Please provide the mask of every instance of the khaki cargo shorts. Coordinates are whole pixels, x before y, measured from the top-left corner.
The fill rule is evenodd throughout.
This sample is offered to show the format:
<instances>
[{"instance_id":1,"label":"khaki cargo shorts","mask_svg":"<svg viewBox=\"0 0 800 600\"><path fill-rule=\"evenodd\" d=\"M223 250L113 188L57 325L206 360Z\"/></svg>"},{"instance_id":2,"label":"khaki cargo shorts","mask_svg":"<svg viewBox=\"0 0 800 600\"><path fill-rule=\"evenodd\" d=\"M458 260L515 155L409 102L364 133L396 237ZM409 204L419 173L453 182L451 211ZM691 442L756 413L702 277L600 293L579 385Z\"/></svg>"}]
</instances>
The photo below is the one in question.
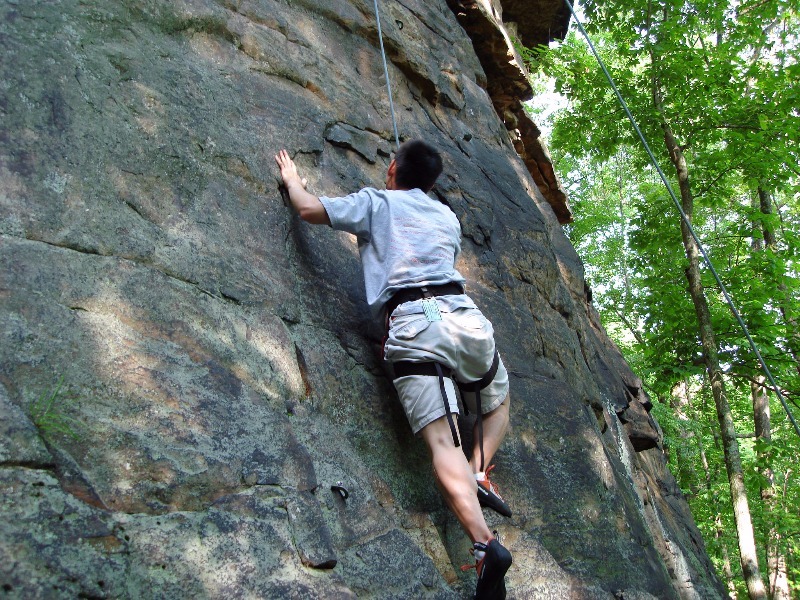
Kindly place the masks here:
<instances>
[{"instance_id":1,"label":"khaki cargo shorts","mask_svg":"<svg viewBox=\"0 0 800 600\"><path fill-rule=\"evenodd\" d=\"M492 364L495 350L494 333L492 325L468 297L463 296L443 296L436 299L443 320L430 322L424 314L421 300L401 304L390 316L388 338L384 348L385 359L391 362L402 361L424 362L437 361L453 370L455 378L462 383L479 380L487 373ZM415 434L431 422L446 414L438 377L425 375L410 375L395 379L394 383L412 429ZM506 399L509 387L507 371L501 359L493 381L480 392L482 415L492 411ZM446 377L444 381L450 412L458 414L457 394L452 380ZM477 412L475 392L467 392L462 395L468 411L473 414Z\"/></svg>"}]
</instances>

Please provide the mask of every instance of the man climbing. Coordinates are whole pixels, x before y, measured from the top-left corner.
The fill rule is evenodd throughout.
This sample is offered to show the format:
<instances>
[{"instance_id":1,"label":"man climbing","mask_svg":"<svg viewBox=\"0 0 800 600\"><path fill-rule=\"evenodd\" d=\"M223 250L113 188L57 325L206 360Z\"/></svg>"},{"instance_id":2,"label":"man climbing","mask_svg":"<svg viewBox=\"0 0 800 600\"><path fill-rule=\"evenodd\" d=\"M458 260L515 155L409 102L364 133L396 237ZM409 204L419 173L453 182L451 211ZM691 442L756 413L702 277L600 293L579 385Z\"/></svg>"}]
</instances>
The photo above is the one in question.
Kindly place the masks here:
<instances>
[{"instance_id":1,"label":"man climbing","mask_svg":"<svg viewBox=\"0 0 800 600\"><path fill-rule=\"evenodd\" d=\"M460 248L460 224L450 208L427 195L442 171L442 160L437 150L420 140L403 143L388 167L385 190L366 188L342 198L318 197L308 192L286 150L282 150L275 158L291 202L303 220L313 224L327 224L357 236L368 303L375 317L384 314L389 332L383 355L394 366L394 383L413 431L424 440L430 452L437 484L445 500L472 541L478 577L475 599L503 599L506 595L504 576L513 561L510 552L500 544L487 525L480 507L487 506L508 517L512 514L488 476L493 466L487 469L505 434L509 419L508 374L496 351L492 326L464 292L465 279L454 267ZM460 437L452 417L459 412L452 375L461 389L465 409L477 415L473 447L469 461L460 447Z\"/></svg>"}]
</instances>

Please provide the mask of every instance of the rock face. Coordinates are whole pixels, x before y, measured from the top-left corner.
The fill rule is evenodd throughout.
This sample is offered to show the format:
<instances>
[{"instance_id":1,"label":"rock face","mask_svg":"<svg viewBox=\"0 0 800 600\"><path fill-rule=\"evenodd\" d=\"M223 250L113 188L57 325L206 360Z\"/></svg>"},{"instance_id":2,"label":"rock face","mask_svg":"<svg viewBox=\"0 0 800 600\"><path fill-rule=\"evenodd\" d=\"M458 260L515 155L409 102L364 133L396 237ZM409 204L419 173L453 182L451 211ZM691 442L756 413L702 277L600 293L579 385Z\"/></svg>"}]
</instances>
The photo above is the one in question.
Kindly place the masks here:
<instances>
[{"instance_id":1,"label":"rock face","mask_svg":"<svg viewBox=\"0 0 800 600\"><path fill-rule=\"evenodd\" d=\"M394 144L373 5L366 0L72 0L45 2L4 1L1 5L0 165L0 585L6 598L469 598L475 572L460 573L470 545L436 491L424 448L412 435L379 361L380 329L368 321L356 245L350 236L303 223L284 205L272 156L288 147L314 192L335 195L381 184ZM452 207L463 224L464 249L459 268L469 279L469 290L491 319L512 381L512 428L496 459L496 478L515 513L510 520L486 514L516 558L508 577L509 598L711 598L724 596L682 495L667 469L642 385L605 335L587 297L581 264L559 225L570 216L531 124L518 119L525 83L496 3L409 0L381 3L383 29L400 135L427 138L444 151L446 172L433 192ZM535 3L553 26L515 17L523 39L542 41L566 21L556 5ZM521 16L528 5L520 0L507 5Z\"/></svg>"},{"instance_id":2,"label":"rock face","mask_svg":"<svg viewBox=\"0 0 800 600\"><path fill-rule=\"evenodd\" d=\"M560 223L565 224L573 220L566 196L556 175L547 149L540 137L541 132L527 115L522 102L532 99L533 93L524 64L511 39L509 29L520 42L530 47L546 44L566 34L569 12L562 2L536 2L532 0L513 1L507 0L501 5L500 0L447 0L472 40L475 51L486 72L486 88L495 109L509 133L510 141L525 165L543 197L547 200ZM520 22L509 22L507 27L503 20L503 12L506 5Z\"/></svg>"}]
</instances>

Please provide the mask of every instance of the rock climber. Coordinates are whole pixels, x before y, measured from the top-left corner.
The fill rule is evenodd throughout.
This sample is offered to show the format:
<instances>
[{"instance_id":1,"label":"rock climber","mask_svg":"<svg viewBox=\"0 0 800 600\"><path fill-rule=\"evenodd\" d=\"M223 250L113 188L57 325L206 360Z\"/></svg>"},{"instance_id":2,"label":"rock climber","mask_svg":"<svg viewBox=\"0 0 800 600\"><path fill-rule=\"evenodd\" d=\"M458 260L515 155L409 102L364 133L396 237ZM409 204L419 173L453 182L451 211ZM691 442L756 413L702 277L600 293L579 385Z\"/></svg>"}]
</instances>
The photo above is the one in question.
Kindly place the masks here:
<instances>
[{"instance_id":1,"label":"rock climber","mask_svg":"<svg viewBox=\"0 0 800 600\"><path fill-rule=\"evenodd\" d=\"M274 156L291 203L304 221L314 224L326 224L357 236L368 304L375 318L383 316L388 325L388 337L384 346L384 358L394 367L394 383L413 432L424 440L431 456L435 478L444 499L472 541L477 573L476 600L505 599L505 575L513 558L488 527L480 507L487 506L508 517L512 513L488 475L494 466L488 467L504 436L509 422L508 374L496 350L492 325L464 292L465 279L455 268L461 234L459 221L449 207L428 195L443 168L439 151L421 139L404 142L388 166L384 191L368 187L344 197L318 197L307 191L293 160L284 149ZM452 376L461 389L465 409L477 415L473 447L469 460L460 447L460 436L452 420L459 412Z\"/></svg>"}]
</instances>

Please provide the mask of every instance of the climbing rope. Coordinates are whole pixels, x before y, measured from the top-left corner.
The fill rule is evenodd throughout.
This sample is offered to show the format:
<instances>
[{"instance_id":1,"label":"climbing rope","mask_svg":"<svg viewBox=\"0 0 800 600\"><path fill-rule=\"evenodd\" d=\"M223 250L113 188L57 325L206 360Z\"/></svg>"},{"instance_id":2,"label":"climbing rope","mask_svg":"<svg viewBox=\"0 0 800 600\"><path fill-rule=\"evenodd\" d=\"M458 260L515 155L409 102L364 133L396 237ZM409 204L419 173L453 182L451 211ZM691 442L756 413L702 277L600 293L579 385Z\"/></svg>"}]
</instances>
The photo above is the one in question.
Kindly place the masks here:
<instances>
[{"instance_id":1,"label":"climbing rope","mask_svg":"<svg viewBox=\"0 0 800 600\"><path fill-rule=\"evenodd\" d=\"M610 85L644 147L653 165L658 173L689 232L697 245L705 262L713 276L729 307L739 324L753 352L756 356L763 370L774 390L798 436L800 436L800 429L779 387L750 334L748 329L720 277L712 263L702 243L694 230L673 189L630 111L628 106L618 89L604 62L598 53L591 39L582 24L569 0L564 0L572 15L576 24L601 68Z\"/></svg>"},{"instance_id":2,"label":"climbing rope","mask_svg":"<svg viewBox=\"0 0 800 600\"><path fill-rule=\"evenodd\" d=\"M396 147L396 150L400 145L395 112L393 102L391 85L389 77L386 55L384 47L379 11L378 0L374 0L376 19L381 52L390 108Z\"/></svg>"}]
</instances>

